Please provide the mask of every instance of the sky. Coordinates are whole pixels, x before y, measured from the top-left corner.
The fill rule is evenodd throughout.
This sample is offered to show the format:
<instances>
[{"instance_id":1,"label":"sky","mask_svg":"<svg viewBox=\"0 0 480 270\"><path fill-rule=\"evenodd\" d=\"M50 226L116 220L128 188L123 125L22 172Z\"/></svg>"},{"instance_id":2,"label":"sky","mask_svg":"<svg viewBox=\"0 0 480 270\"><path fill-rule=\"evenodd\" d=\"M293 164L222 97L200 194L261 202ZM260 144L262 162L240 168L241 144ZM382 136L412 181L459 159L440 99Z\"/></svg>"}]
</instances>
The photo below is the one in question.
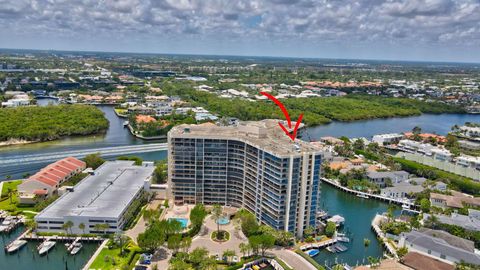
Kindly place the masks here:
<instances>
[{"instance_id":1,"label":"sky","mask_svg":"<svg viewBox=\"0 0 480 270\"><path fill-rule=\"evenodd\" d=\"M480 62L480 0L284 0L121 0L0 0L0 48L100 51L166 53L300 57L327 58L408 60L429 61Z\"/></svg>"}]
</instances>

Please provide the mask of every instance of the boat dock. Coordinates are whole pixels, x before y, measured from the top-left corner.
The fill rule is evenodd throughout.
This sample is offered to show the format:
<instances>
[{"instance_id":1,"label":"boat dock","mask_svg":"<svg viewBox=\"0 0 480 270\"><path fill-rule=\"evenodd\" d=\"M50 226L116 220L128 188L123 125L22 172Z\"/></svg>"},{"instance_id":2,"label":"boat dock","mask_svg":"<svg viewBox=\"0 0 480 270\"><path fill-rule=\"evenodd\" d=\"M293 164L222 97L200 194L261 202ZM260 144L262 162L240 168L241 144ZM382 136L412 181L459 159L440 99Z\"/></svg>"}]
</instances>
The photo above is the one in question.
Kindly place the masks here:
<instances>
[{"instance_id":1,"label":"boat dock","mask_svg":"<svg viewBox=\"0 0 480 270\"><path fill-rule=\"evenodd\" d=\"M320 242L309 244L302 245L300 248L302 251L313 249L320 249L337 243L339 241L336 239L331 239L329 240Z\"/></svg>"},{"instance_id":2,"label":"boat dock","mask_svg":"<svg viewBox=\"0 0 480 270\"><path fill-rule=\"evenodd\" d=\"M19 226L25 222L25 221L24 217L20 216L8 216L8 215L4 217L3 221L0 225L0 232L5 233L9 233L14 230Z\"/></svg>"},{"instance_id":3,"label":"boat dock","mask_svg":"<svg viewBox=\"0 0 480 270\"><path fill-rule=\"evenodd\" d=\"M381 241L383 245L387 250L390 254L391 254L396 258L398 258L396 251L396 249L389 243L387 238L386 236L381 230L379 226L381 222L381 221L387 219L384 216L377 214L372 221L371 226L375 233L382 241Z\"/></svg>"},{"instance_id":4,"label":"boat dock","mask_svg":"<svg viewBox=\"0 0 480 270\"><path fill-rule=\"evenodd\" d=\"M409 201L392 198L387 197L376 194L372 194L364 192L353 190L342 186L334 180L322 177L321 179L322 181L331 185L345 192L354 194L358 197L365 198L365 199L372 198L390 203L393 203L407 206L412 209L417 207L416 206L415 204Z\"/></svg>"}]
</instances>

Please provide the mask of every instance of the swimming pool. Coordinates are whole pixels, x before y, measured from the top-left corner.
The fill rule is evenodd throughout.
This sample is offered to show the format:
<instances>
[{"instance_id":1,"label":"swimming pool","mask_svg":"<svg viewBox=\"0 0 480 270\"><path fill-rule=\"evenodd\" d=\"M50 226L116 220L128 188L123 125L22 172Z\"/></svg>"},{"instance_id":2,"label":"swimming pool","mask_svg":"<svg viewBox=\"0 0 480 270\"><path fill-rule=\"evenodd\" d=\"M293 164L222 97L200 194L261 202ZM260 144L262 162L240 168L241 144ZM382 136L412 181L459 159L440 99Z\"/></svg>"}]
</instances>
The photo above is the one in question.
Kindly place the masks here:
<instances>
[{"instance_id":1,"label":"swimming pool","mask_svg":"<svg viewBox=\"0 0 480 270\"><path fill-rule=\"evenodd\" d=\"M183 229L187 228L188 220L187 218L170 218L167 220L175 220L181 223L182 229Z\"/></svg>"},{"instance_id":2,"label":"swimming pool","mask_svg":"<svg viewBox=\"0 0 480 270\"><path fill-rule=\"evenodd\" d=\"M222 217L218 219L217 222L220 225L226 225L230 223L230 221L228 217Z\"/></svg>"}]
</instances>

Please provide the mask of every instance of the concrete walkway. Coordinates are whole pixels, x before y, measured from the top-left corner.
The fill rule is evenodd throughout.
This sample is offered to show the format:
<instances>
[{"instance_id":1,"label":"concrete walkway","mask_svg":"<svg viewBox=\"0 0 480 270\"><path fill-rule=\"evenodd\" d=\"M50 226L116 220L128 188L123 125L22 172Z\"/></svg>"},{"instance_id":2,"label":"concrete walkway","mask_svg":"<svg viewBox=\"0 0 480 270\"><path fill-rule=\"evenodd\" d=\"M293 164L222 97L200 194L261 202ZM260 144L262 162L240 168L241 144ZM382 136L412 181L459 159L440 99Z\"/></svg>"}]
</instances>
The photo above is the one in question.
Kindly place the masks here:
<instances>
[{"instance_id":1,"label":"concrete walkway","mask_svg":"<svg viewBox=\"0 0 480 270\"><path fill-rule=\"evenodd\" d=\"M241 255L239 247L239 244L248 240L240 230L236 230L232 222L227 225L221 225L219 230L224 230L230 233L230 238L229 240L225 242L216 242L211 239L211 234L217 230L217 225L210 215L206 217L204 226L202 228L199 234L193 239L190 251L198 247L205 247L209 251L211 255L219 254L221 256L224 251L229 250L233 250L238 254L236 256Z\"/></svg>"},{"instance_id":2,"label":"concrete walkway","mask_svg":"<svg viewBox=\"0 0 480 270\"><path fill-rule=\"evenodd\" d=\"M293 251L286 249L277 248L277 249L272 250L268 251L273 254L286 263L291 267L296 270L298 269L305 270L317 270L312 264L302 257Z\"/></svg>"},{"instance_id":3,"label":"concrete walkway","mask_svg":"<svg viewBox=\"0 0 480 270\"><path fill-rule=\"evenodd\" d=\"M142 215L138 220L136 224L130 229L124 232L129 237L136 243L137 238L139 234L144 232L146 229L147 225L145 220ZM164 200L154 199L150 202L149 202L145 208L146 209L150 210L154 209L158 209L158 208L163 201ZM168 210L164 209L161 214L158 220L162 220L164 216L166 211Z\"/></svg>"},{"instance_id":4,"label":"concrete walkway","mask_svg":"<svg viewBox=\"0 0 480 270\"><path fill-rule=\"evenodd\" d=\"M87 263L82 269L83 270L89 270L90 268L90 267L100 253L107 244L109 240L107 239L105 239L99 247L92 256Z\"/></svg>"}]
</instances>

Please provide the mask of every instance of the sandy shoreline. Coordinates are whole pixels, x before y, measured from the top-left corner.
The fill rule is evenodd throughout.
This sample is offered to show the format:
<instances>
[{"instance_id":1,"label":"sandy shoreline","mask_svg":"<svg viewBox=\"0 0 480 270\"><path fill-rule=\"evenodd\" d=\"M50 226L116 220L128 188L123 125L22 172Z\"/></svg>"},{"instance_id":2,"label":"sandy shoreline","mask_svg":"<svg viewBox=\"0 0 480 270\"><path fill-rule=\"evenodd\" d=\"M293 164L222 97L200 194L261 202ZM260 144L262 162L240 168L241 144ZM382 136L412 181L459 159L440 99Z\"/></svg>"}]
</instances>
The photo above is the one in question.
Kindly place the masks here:
<instances>
[{"instance_id":1,"label":"sandy shoreline","mask_svg":"<svg viewBox=\"0 0 480 270\"><path fill-rule=\"evenodd\" d=\"M0 147L5 146L20 145L25 144L29 144L38 142L40 141L31 141L20 139L9 139L9 140L1 142L0 143Z\"/></svg>"}]
</instances>

